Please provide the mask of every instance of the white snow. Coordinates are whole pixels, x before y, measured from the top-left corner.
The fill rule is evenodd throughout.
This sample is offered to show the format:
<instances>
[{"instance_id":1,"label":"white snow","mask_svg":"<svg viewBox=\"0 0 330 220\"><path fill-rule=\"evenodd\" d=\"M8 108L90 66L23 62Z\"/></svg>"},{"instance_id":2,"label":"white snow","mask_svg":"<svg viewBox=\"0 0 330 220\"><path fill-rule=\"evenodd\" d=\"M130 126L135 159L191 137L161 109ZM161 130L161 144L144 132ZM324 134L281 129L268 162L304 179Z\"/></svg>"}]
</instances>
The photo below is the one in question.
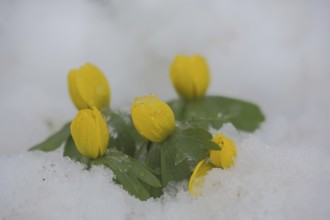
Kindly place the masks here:
<instances>
[{"instance_id":1,"label":"white snow","mask_svg":"<svg viewBox=\"0 0 330 220\"><path fill-rule=\"evenodd\" d=\"M330 86L330 2L326 0L304 1L287 0L251 1L208 0L204 1L190 0L93 1L83 0L64 1L19 0L0 2L0 210L0 219L181 219L330 219ZM168 67L176 53L201 53L208 59L213 79L208 94L226 95L259 103L268 118L260 129L253 134L238 132L229 123L221 130L236 141L238 154L235 166L229 170L213 169L207 177L204 196L192 199L187 191L184 183L168 187L163 198L142 202L132 197L112 181L112 171L97 167L88 172L80 165L62 157L61 149L52 153L26 152L27 148L42 140L75 116L76 111L68 95L66 77L69 70L88 62L94 63L104 71L111 85L113 108L130 106L135 97L152 93L165 100L177 97L168 77Z\"/></svg>"}]
</instances>

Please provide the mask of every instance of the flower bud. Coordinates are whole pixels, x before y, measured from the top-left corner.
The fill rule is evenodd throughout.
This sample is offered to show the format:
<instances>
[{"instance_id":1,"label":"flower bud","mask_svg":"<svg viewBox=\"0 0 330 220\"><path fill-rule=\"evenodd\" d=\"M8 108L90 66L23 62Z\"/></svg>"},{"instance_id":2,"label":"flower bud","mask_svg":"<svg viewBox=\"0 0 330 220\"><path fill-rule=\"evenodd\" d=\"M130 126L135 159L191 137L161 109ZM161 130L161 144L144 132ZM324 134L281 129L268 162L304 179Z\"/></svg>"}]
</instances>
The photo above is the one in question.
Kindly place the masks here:
<instances>
[{"instance_id":1,"label":"flower bud","mask_svg":"<svg viewBox=\"0 0 330 220\"><path fill-rule=\"evenodd\" d=\"M196 166L190 178L188 186L188 189L191 195L196 196L198 196L202 194L202 188L204 184L204 180L207 173L209 171L214 167L211 163L207 163L205 160L201 160Z\"/></svg>"},{"instance_id":2,"label":"flower bud","mask_svg":"<svg viewBox=\"0 0 330 220\"><path fill-rule=\"evenodd\" d=\"M101 71L97 67L92 64L87 63L78 69L74 69L69 72L68 77L69 92L72 100L77 109L84 109L92 106L96 106L100 110L109 106L110 100L110 92L109 85L106 78Z\"/></svg>"},{"instance_id":3,"label":"flower bud","mask_svg":"<svg viewBox=\"0 0 330 220\"><path fill-rule=\"evenodd\" d=\"M79 152L83 155L90 158L95 159L104 155L107 149L110 137L108 128L105 120L100 111L96 107L92 107L92 109L86 109L80 110L72 122L70 128L72 137Z\"/></svg>"},{"instance_id":4,"label":"flower bud","mask_svg":"<svg viewBox=\"0 0 330 220\"><path fill-rule=\"evenodd\" d=\"M143 137L153 142L161 142L167 138L173 131L175 127L175 121L174 114L171 108L164 102L163 102L156 97L151 95L152 96L137 97L132 105L131 110L132 117L133 123L138 133Z\"/></svg>"},{"instance_id":5,"label":"flower bud","mask_svg":"<svg viewBox=\"0 0 330 220\"><path fill-rule=\"evenodd\" d=\"M230 167L234 164L234 160L236 157L236 150L234 142L230 139L222 134L217 134L214 136L212 141L219 145L221 149L220 151L212 150L210 150L210 159L211 163L217 167L225 169Z\"/></svg>"},{"instance_id":6,"label":"flower bud","mask_svg":"<svg viewBox=\"0 0 330 220\"><path fill-rule=\"evenodd\" d=\"M171 65L170 70L170 77L174 86L174 87L179 95L188 100L192 100L202 98L206 92L208 88L210 77L208 67L206 60L202 56L198 55L193 55L189 57L184 55L177 55Z\"/></svg>"}]
</instances>

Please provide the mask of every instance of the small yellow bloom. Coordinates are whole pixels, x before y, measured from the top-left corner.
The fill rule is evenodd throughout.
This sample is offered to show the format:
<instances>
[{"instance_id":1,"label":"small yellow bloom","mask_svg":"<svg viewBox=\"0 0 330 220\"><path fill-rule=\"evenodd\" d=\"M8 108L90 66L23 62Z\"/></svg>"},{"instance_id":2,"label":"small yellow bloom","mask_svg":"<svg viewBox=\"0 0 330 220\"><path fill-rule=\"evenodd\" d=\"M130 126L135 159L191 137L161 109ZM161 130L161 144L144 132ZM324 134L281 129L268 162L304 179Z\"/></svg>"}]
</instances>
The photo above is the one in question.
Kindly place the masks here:
<instances>
[{"instance_id":1,"label":"small yellow bloom","mask_svg":"<svg viewBox=\"0 0 330 220\"><path fill-rule=\"evenodd\" d=\"M202 188L204 184L206 174L209 171L214 167L211 163L209 163L204 160L201 160L196 166L190 178L188 186L188 189L191 195L196 196L198 196L202 194Z\"/></svg>"},{"instance_id":2,"label":"small yellow bloom","mask_svg":"<svg viewBox=\"0 0 330 220\"><path fill-rule=\"evenodd\" d=\"M234 142L223 134L216 134L213 138L213 142L217 143L220 146L221 150L219 151L214 150L210 150L210 159L211 163L217 167L219 167L225 169L231 167L234 163L234 161L236 157L236 150Z\"/></svg>"},{"instance_id":3,"label":"small yellow bloom","mask_svg":"<svg viewBox=\"0 0 330 220\"><path fill-rule=\"evenodd\" d=\"M176 56L170 67L170 76L175 89L179 95L188 100L192 100L202 98L208 89L210 78L208 66L206 61L203 56L197 55L193 55L189 57L181 54Z\"/></svg>"},{"instance_id":4,"label":"small yellow bloom","mask_svg":"<svg viewBox=\"0 0 330 220\"><path fill-rule=\"evenodd\" d=\"M108 108L110 101L110 89L107 80L101 71L97 67L92 64L87 63L78 69L74 69L69 72L68 77L69 92L72 100L75 105L79 110L91 107L91 106L95 106L99 109Z\"/></svg>"},{"instance_id":5,"label":"small yellow bloom","mask_svg":"<svg viewBox=\"0 0 330 220\"><path fill-rule=\"evenodd\" d=\"M78 150L81 154L90 158L95 159L104 155L107 149L110 137L108 128L105 120L100 111L96 107L92 107L92 109L86 109L80 110L72 122L70 128L72 137Z\"/></svg>"},{"instance_id":6,"label":"small yellow bloom","mask_svg":"<svg viewBox=\"0 0 330 220\"><path fill-rule=\"evenodd\" d=\"M172 110L166 103L161 101L155 96L149 95L151 96L137 97L132 105L131 110L132 117L133 123L138 133L145 138L153 142L161 142L167 138L173 131L175 127L175 121L174 114Z\"/></svg>"}]
</instances>

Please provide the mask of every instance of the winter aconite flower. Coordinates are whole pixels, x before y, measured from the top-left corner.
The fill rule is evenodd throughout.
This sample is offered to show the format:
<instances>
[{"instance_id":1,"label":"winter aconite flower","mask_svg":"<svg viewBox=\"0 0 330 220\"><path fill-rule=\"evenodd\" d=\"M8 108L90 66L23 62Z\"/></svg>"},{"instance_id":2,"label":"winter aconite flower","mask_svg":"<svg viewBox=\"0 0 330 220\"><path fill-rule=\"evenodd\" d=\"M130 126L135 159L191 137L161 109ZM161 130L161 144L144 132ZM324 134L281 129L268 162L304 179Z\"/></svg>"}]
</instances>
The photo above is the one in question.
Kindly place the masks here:
<instances>
[{"instance_id":1,"label":"winter aconite flower","mask_svg":"<svg viewBox=\"0 0 330 220\"><path fill-rule=\"evenodd\" d=\"M87 108L95 105L98 109L103 109L108 107L110 102L110 92L109 85L106 78L101 71L95 66L91 64L87 63L78 69L74 69L69 72L68 77L69 92L72 100L75 105L79 110Z\"/></svg>"},{"instance_id":2,"label":"winter aconite flower","mask_svg":"<svg viewBox=\"0 0 330 220\"><path fill-rule=\"evenodd\" d=\"M234 160L236 156L236 150L234 142L223 134L216 134L213 138L213 142L217 143L220 146L221 150L219 151L214 150L210 150L210 159L211 163L217 167L219 167L225 169L230 167L234 164Z\"/></svg>"},{"instance_id":3,"label":"winter aconite flower","mask_svg":"<svg viewBox=\"0 0 330 220\"><path fill-rule=\"evenodd\" d=\"M209 84L210 78L208 67L206 60L202 56L198 55L187 56L183 55L177 55L171 65L170 70L170 77L174 86L174 87L179 95L188 100L198 99L203 97L207 89Z\"/></svg>"},{"instance_id":4,"label":"winter aconite flower","mask_svg":"<svg viewBox=\"0 0 330 220\"><path fill-rule=\"evenodd\" d=\"M175 126L175 121L174 114L172 110L166 103L161 101L155 96L149 95L151 96L137 97L132 105L131 110L132 117L133 123L138 133L145 138L153 142L161 142L167 138L173 131Z\"/></svg>"},{"instance_id":5,"label":"winter aconite flower","mask_svg":"<svg viewBox=\"0 0 330 220\"><path fill-rule=\"evenodd\" d=\"M204 184L204 180L207 173L209 171L214 167L211 163L209 163L204 160L201 160L196 166L190 178L188 186L188 189L191 195L196 196L198 196L202 194L202 187Z\"/></svg>"},{"instance_id":6,"label":"winter aconite flower","mask_svg":"<svg viewBox=\"0 0 330 220\"><path fill-rule=\"evenodd\" d=\"M205 160L200 161L196 166L190 178L188 188L190 194L194 196L198 196L202 194L202 190L207 172L216 167L225 169L230 167L234 164L234 160L236 156L236 150L234 142L230 139L222 134L216 134L213 139L213 142L217 143L222 150L210 150L210 163Z\"/></svg>"},{"instance_id":7,"label":"winter aconite flower","mask_svg":"<svg viewBox=\"0 0 330 220\"><path fill-rule=\"evenodd\" d=\"M105 120L100 111L96 107L92 107L92 109L86 109L80 110L72 122L70 128L72 137L79 152L83 155L90 158L95 159L104 155L107 149L108 144L110 136L108 128Z\"/></svg>"}]
</instances>

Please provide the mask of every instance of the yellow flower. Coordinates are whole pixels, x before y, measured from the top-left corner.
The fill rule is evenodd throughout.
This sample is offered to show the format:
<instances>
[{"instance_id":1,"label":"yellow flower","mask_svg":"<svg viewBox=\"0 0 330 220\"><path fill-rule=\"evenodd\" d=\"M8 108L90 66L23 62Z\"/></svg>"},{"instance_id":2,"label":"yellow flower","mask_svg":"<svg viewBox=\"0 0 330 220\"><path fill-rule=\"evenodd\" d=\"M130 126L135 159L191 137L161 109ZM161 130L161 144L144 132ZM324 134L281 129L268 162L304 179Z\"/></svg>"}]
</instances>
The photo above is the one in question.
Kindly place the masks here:
<instances>
[{"instance_id":1,"label":"yellow flower","mask_svg":"<svg viewBox=\"0 0 330 220\"><path fill-rule=\"evenodd\" d=\"M69 72L68 77L69 92L72 100L74 104L79 110L94 106L101 110L108 107L110 102L110 92L109 85L106 78L101 71L95 66L91 64L87 63L78 69L74 69Z\"/></svg>"},{"instance_id":2,"label":"yellow flower","mask_svg":"<svg viewBox=\"0 0 330 220\"><path fill-rule=\"evenodd\" d=\"M198 55L193 55L189 57L181 54L176 56L170 67L170 76L175 89L179 95L188 100L192 100L202 98L206 92L208 88L210 77L208 67L206 60L202 56Z\"/></svg>"},{"instance_id":3,"label":"yellow flower","mask_svg":"<svg viewBox=\"0 0 330 220\"><path fill-rule=\"evenodd\" d=\"M201 160L196 166L190 178L188 186L188 189L191 195L196 196L198 196L202 194L202 186L204 185L205 177L208 171L210 171L214 166L210 163L209 163L204 160Z\"/></svg>"},{"instance_id":4,"label":"yellow flower","mask_svg":"<svg viewBox=\"0 0 330 220\"><path fill-rule=\"evenodd\" d=\"M92 109L86 109L80 110L72 122L70 128L72 137L78 150L82 155L95 159L104 155L107 149L110 137L108 128L105 120L100 111L96 107L92 107Z\"/></svg>"},{"instance_id":5,"label":"yellow flower","mask_svg":"<svg viewBox=\"0 0 330 220\"><path fill-rule=\"evenodd\" d=\"M231 167L234 163L234 161L236 157L236 150L234 142L223 134L216 134L213 138L213 142L217 143L220 146L221 150L219 151L214 150L210 150L210 159L211 163L217 167L219 167L225 169Z\"/></svg>"},{"instance_id":6,"label":"yellow flower","mask_svg":"<svg viewBox=\"0 0 330 220\"><path fill-rule=\"evenodd\" d=\"M161 142L167 138L173 131L175 127L175 121L174 114L172 110L166 103L161 101L155 96L149 95L151 96L137 97L132 105L131 110L132 117L133 123L138 133L145 138L153 142Z\"/></svg>"}]
</instances>

